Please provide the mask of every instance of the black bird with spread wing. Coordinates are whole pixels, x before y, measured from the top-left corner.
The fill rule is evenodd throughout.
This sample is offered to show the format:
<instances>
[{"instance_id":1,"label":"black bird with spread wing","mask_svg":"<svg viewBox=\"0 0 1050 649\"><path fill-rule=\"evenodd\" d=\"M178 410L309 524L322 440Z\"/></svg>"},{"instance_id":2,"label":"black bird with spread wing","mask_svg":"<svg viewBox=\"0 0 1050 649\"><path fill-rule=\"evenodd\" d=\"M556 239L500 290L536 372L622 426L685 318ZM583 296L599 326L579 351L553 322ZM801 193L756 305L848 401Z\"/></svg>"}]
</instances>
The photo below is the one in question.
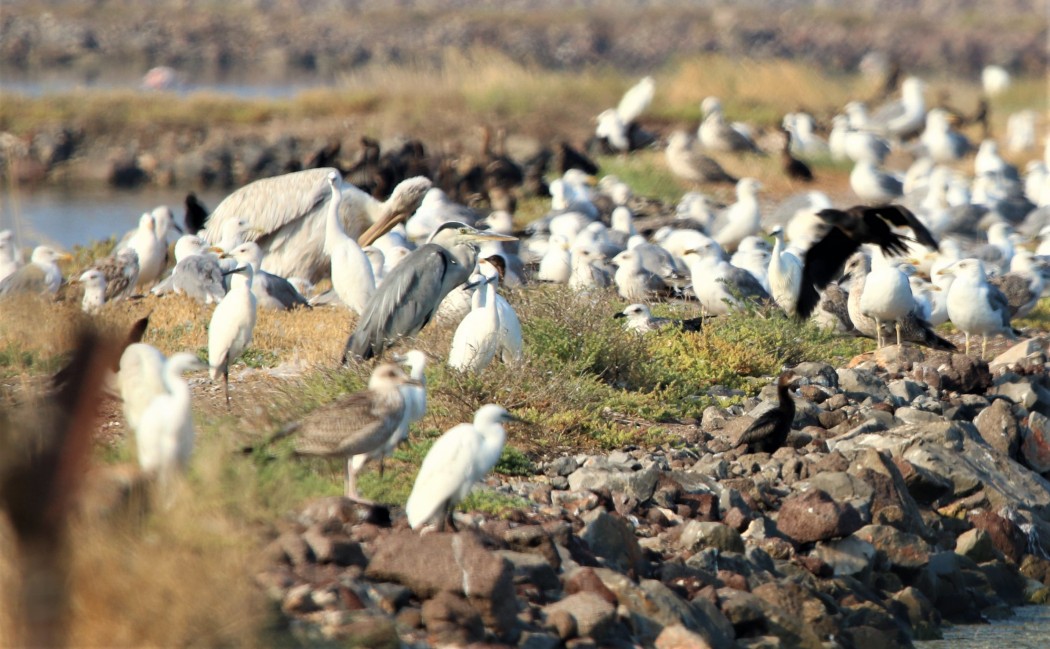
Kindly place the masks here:
<instances>
[{"instance_id":1,"label":"black bird with spread wing","mask_svg":"<svg viewBox=\"0 0 1050 649\"><path fill-rule=\"evenodd\" d=\"M900 255L906 253L908 237L895 233L891 226L908 227L914 234L914 240L935 250L939 246L929 231L910 210L900 205L873 206L855 206L844 211L830 208L822 210L816 214L830 227L826 235L809 249L805 256L797 313L800 318L808 318L820 300L819 292L841 273L843 267L850 256L866 243L878 245L886 255Z\"/></svg>"}]
</instances>

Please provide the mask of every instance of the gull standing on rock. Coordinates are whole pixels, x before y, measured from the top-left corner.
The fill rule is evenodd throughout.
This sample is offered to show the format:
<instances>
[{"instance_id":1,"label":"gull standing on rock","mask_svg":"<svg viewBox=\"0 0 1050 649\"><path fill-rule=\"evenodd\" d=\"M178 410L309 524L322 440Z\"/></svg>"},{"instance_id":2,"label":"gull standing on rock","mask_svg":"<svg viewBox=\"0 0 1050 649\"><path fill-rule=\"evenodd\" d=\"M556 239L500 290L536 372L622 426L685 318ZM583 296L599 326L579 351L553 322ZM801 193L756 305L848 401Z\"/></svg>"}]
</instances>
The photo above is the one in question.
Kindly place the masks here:
<instances>
[{"instance_id":1,"label":"gull standing on rock","mask_svg":"<svg viewBox=\"0 0 1050 649\"><path fill-rule=\"evenodd\" d=\"M225 273L231 275L231 288L213 312L208 331L208 354L211 380L216 381L222 375L227 406L230 406L229 385L229 367L243 352L251 342L256 320L257 300L252 291L253 272L251 265L245 264Z\"/></svg>"},{"instance_id":2,"label":"gull standing on rock","mask_svg":"<svg viewBox=\"0 0 1050 649\"><path fill-rule=\"evenodd\" d=\"M452 509L468 495L474 484L484 478L497 464L505 444L506 434L502 424L508 421L520 421L500 406L487 403L477 411L472 424L462 423L445 432L433 445L424 459L405 507L409 525L416 530L429 523L436 523L440 531L448 523L452 523Z\"/></svg>"},{"instance_id":3,"label":"gull standing on rock","mask_svg":"<svg viewBox=\"0 0 1050 649\"><path fill-rule=\"evenodd\" d=\"M1010 324L1009 304L1005 295L997 288L988 283L983 263L976 259L964 259L943 270L942 274L954 276L947 298L948 318L965 334L965 353L969 354L971 334L980 334L982 338L981 358L987 354L987 335L1001 334L1012 340L1016 338L1016 333Z\"/></svg>"},{"instance_id":4,"label":"gull standing on rock","mask_svg":"<svg viewBox=\"0 0 1050 649\"><path fill-rule=\"evenodd\" d=\"M886 322L893 322L897 336L897 345L901 346L901 322L912 310L916 305L907 276L891 263L880 257L868 274L860 298L860 308L863 314L874 318L877 337L878 348L883 346L882 325Z\"/></svg>"}]
</instances>

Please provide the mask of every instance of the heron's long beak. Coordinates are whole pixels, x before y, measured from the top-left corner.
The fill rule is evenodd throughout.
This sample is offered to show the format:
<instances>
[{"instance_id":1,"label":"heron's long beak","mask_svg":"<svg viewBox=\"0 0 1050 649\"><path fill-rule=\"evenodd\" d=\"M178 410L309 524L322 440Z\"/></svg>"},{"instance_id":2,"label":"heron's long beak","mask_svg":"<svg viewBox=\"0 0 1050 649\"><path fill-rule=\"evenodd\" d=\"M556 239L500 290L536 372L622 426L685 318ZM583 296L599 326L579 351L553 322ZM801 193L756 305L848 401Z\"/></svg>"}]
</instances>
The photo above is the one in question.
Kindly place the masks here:
<instances>
[{"instance_id":1,"label":"heron's long beak","mask_svg":"<svg viewBox=\"0 0 1050 649\"><path fill-rule=\"evenodd\" d=\"M525 424L532 424L528 421L511 413L507 412L503 417L505 420L517 422Z\"/></svg>"},{"instance_id":2,"label":"heron's long beak","mask_svg":"<svg viewBox=\"0 0 1050 649\"><path fill-rule=\"evenodd\" d=\"M497 233L488 231L477 231L468 235L465 235L472 239L482 241L514 241L518 240L517 237Z\"/></svg>"},{"instance_id":3,"label":"heron's long beak","mask_svg":"<svg viewBox=\"0 0 1050 649\"><path fill-rule=\"evenodd\" d=\"M484 278L465 284L465 288L469 289L473 289L477 287L481 286L490 282L494 278L488 277L484 277Z\"/></svg>"},{"instance_id":4,"label":"heron's long beak","mask_svg":"<svg viewBox=\"0 0 1050 649\"><path fill-rule=\"evenodd\" d=\"M233 274L247 270L248 266L239 266L235 268L230 270L222 271L222 275L225 276Z\"/></svg>"}]
</instances>

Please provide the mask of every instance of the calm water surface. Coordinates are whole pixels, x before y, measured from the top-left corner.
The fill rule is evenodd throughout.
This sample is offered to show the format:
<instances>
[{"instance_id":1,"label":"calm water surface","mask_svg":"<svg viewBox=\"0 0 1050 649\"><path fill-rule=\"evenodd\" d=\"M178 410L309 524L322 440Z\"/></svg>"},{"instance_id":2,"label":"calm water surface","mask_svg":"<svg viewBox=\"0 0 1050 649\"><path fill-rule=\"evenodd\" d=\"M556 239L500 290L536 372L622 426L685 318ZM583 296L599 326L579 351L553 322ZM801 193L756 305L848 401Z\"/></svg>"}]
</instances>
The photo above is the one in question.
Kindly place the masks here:
<instances>
[{"instance_id":1,"label":"calm water surface","mask_svg":"<svg viewBox=\"0 0 1050 649\"><path fill-rule=\"evenodd\" d=\"M915 643L918 649L1050 649L1050 606L1030 606L1015 609L1015 617L985 625L972 625L945 627L943 640Z\"/></svg>"},{"instance_id":2,"label":"calm water surface","mask_svg":"<svg viewBox=\"0 0 1050 649\"><path fill-rule=\"evenodd\" d=\"M64 249L113 236L120 237L127 231L136 227L141 214L160 205L167 205L172 208L178 225L183 225L185 190L150 188L134 191L95 190L91 191L52 188L30 192L23 191L9 192L6 187L0 194L0 229L12 229L20 246L26 248L41 244L56 245ZM209 209L213 209L227 194L224 190L195 192Z\"/></svg>"}]
</instances>

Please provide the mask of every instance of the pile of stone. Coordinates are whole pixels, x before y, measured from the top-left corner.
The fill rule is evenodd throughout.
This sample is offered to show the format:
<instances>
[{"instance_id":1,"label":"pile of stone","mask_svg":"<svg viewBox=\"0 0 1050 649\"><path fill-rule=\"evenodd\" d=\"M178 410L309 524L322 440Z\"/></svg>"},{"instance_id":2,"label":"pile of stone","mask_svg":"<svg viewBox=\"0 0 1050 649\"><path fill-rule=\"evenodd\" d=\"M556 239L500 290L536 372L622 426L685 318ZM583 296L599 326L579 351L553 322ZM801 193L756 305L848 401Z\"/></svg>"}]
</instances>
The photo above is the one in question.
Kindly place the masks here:
<instances>
[{"instance_id":1,"label":"pile of stone","mask_svg":"<svg viewBox=\"0 0 1050 649\"><path fill-rule=\"evenodd\" d=\"M491 478L489 487L528 499L530 505L499 519L460 513L460 532L420 534L409 529L400 511L389 521L339 498L310 502L273 541L260 582L279 601L295 632L309 638L351 638L363 646L440 646L484 642L531 648L618 646L675 647L892 647L939 636L942 623L974 623L1010 615L1011 607L1048 600L1050 564L1042 544L1050 538L1050 483L1041 475L1050 470L1047 416L1050 412L1047 360L1038 342L1027 342L988 364L957 355L889 351L857 358L849 369L807 362L794 370L806 379L799 392L794 430L786 446L771 454L743 454L733 441L771 403L753 400L731 409L709 408L688 441L663 449L630 448L600 456L563 456L545 464L528 480Z\"/></svg>"}]
</instances>

